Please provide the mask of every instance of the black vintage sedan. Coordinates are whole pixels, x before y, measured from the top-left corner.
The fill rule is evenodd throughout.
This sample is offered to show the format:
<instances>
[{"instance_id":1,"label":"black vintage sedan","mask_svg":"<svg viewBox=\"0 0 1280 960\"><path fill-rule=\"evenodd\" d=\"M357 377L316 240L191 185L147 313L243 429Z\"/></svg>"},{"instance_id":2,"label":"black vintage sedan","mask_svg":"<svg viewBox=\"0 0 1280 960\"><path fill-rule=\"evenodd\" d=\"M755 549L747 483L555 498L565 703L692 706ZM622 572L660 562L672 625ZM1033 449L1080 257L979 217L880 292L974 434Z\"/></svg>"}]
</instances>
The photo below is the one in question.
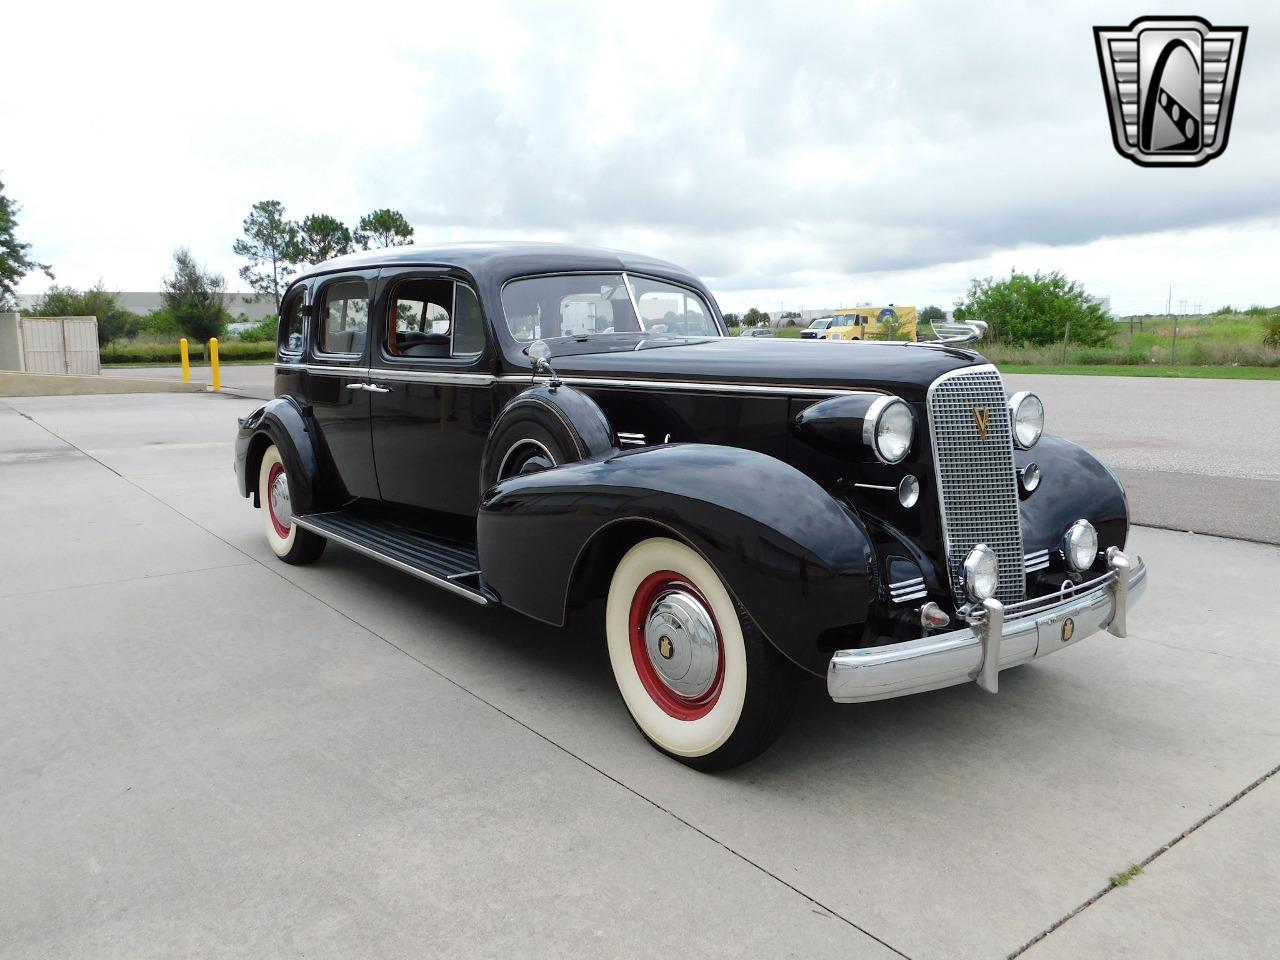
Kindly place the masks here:
<instances>
[{"instance_id":1,"label":"black vintage sedan","mask_svg":"<svg viewBox=\"0 0 1280 960\"><path fill-rule=\"evenodd\" d=\"M478 244L370 251L320 264L294 280L283 298L275 381L277 397L241 421L234 459L240 492L262 509L266 538L282 561L309 564L333 541L476 604L500 604L558 626L573 610L603 600L603 637L622 699L640 731L659 750L698 769L723 769L751 759L778 737L804 675L819 677L837 702L872 701L969 682L996 693L999 671L1047 655L1103 629L1124 637L1126 613L1145 585L1145 565L1125 553L1128 507L1116 476L1083 448L1042 432L1044 411L1037 396L1008 392L997 369L961 343L808 343L730 338L714 300L697 278L671 264L644 256L547 244Z\"/></svg>"}]
</instances>

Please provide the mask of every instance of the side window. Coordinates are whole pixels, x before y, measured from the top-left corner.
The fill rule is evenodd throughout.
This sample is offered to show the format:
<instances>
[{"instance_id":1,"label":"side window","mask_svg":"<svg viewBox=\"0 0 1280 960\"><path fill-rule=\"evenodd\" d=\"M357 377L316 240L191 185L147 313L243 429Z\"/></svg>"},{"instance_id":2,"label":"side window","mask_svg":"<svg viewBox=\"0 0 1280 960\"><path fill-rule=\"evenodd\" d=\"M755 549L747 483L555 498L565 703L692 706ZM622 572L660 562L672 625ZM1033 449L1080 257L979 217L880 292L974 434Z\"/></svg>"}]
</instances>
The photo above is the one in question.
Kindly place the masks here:
<instances>
[{"instance_id":1,"label":"side window","mask_svg":"<svg viewBox=\"0 0 1280 960\"><path fill-rule=\"evenodd\" d=\"M304 340L304 324L303 309L305 288L297 290L285 303L281 312L278 336L278 348L280 356L297 357L303 352Z\"/></svg>"},{"instance_id":2,"label":"side window","mask_svg":"<svg viewBox=\"0 0 1280 960\"><path fill-rule=\"evenodd\" d=\"M361 279L336 281L323 288L319 302L317 346L320 353L358 355L363 353L367 337L369 304L367 283Z\"/></svg>"},{"instance_id":3,"label":"side window","mask_svg":"<svg viewBox=\"0 0 1280 960\"><path fill-rule=\"evenodd\" d=\"M720 336L719 331L709 311L699 296L679 286L647 278L632 276L632 284L645 329L654 333L685 336Z\"/></svg>"},{"instance_id":4,"label":"side window","mask_svg":"<svg viewBox=\"0 0 1280 960\"><path fill-rule=\"evenodd\" d=\"M458 282L455 286L455 302L453 354L456 357L477 357L483 350L485 339L482 314L475 292L467 285Z\"/></svg>"},{"instance_id":5,"label":"side window","mask_svg":"<svg viewBox=\"0 0 1280 960\"><path fill-rule=\"evenodd\" d=\"M443 278L417 278L397 281L392 288L388 303L385 348L388 355L407 359L465 357L478 355L483 347L484 337L479 308L474 292L467 286Z\"/></svg>"}]
</instances>

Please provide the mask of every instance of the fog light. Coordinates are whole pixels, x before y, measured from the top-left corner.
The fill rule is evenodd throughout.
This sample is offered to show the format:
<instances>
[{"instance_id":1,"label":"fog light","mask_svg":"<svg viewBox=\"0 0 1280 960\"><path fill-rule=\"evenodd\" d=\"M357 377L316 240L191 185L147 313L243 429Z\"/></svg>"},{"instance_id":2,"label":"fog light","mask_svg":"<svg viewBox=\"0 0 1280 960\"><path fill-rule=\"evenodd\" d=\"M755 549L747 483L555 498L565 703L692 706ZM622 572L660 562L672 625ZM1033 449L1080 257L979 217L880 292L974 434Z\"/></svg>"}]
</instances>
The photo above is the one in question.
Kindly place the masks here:
<instances>
[{"instance_id":1,"label":"fog light","mask_svg":"<svg viewBox=\"0 0 1280 960\"><path fill-rule=\"evenodd\" d=\"M1025 492L1030 493L1034 491L1040 484L1042 478L1041 471L1037 464L1033 462L1024 467L1019 473L1019 479L1022 487Z\"/></svg>"},{"instance_id":2,"label":"fog light","mask_svg":"<svg viewBox=\"0 0 1280 960\"><path fill-rule=\"evenodd\" d=\"M1082 572L1091 568L1098 554L1098 541L1095 528L1087 520L1081 519L1072 524L1063 537L1063 553L1068 566L1076 572Z\"/></svg>"},{"instance_id":3,"label":"fog light","mask_svg":"<svg viewBox=\"0 0 1280 960\"><path fill-rule=\"evenodd\" d=\"M904 508L911 508L917 503L920 491L919 482L915 476L908 474L902 478L897 489L899 501Z\"/></svg>"},{"instance_id":4,"label":"fog light","mask_svg":"<svg viewBox=\"0 0 1280 960\"><path fill-rule=\"evenodd\" d=\"M998 586L998 563L994 551L984 544L979 544L970 551L963 564L964 586L971 600L981 602L993 596Z\"/></svg>"}]
</instances>

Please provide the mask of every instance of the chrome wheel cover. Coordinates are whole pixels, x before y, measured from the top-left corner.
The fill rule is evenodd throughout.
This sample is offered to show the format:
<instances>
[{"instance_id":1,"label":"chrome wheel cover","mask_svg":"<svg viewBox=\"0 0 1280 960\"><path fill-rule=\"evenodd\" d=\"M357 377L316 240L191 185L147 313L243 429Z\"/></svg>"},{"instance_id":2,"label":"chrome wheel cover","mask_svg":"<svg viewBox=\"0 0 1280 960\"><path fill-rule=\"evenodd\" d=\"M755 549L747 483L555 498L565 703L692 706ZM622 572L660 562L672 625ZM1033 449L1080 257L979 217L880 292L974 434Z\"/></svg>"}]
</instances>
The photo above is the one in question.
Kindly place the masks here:
<instances>
[{"instance_id":1,"label":"chrome wheel cover","mask_svg":"<svg viewBox=\"0 0 1280 960\"><path fill-rule=\"evenodd\" d=\"M282 471L276 475L269 486L270 509L275 519L286 528L292 524L292 515L289 491L286 474Z\"/></svg>"},{"instance_id":2,"label":"chrome wheel cover","mask_svg":"<svg viewBox=\"0 0 1280 960\"><path fill-rule=\"evenodd\" d=\"M718 676L719 660L719 646L714 619L700 600L692 593L678 589L665 592L653 603L645 620L644 637L646 653L660 681L679 696L691 699L703 697L710 691Z\"/></svg>"}]
</instances>

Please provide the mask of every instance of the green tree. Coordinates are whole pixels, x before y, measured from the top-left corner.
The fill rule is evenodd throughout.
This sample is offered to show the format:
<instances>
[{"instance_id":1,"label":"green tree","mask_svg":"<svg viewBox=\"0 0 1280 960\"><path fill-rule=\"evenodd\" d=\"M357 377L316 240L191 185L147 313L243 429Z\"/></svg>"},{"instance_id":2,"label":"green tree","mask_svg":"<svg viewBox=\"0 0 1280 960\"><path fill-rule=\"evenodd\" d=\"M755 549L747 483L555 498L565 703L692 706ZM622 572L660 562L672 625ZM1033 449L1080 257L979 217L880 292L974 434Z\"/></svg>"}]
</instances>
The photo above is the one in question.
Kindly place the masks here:
<instances>
[{"instance_id":1,"label":"green tree","mask_svg":"<svg viewBox=\"0 0 1280 960\"><path fill-rule=\"evenodd\" d=\"M908 339L904 331L905 321L895 312L879 319L878 339L885 341L903 341Z\"/></svg>"},{"instance_id":2,"label":"green tree","mask_svg":"<svg viewBox=\"0 0 1280 960\"><path fill-rule=\"evenodd\" d=\"M142 318L119 306L116 294L108 291L100 281L92 287L84 291L78 291L69 286L51 286L34 308L24 312L32 316L60 317L71 316L94 316L97 320L97 337L100 348L115 339L134 336L140 328Z\"/></svg>"},{"instance_id":3,"label":"green tree","mask_svg":"<svg viewBox=\"0 0 1280 960\"><path fill-rule=\"evenodd\" d=\"M936 321L944 321L946 314L944 310L937 306L927 306L921 310L918 316L918 323L932 323Z\"/></svg>"},{"instance_id":4,"label":"green tree","mask_svg":"<svg viewBox=\"0 0 1280 960\"><path fill-rule=\"evenodd\" d=\"M412 244L414 236L414 229L400 212L384 208L372 212L361 218L353 236L356 243L364 250Z\"/></svg>"},{"instance_id":5,"label":"green tree","mask_svg":"<svg viewBox=\"0 0 1280 960\"><path fill-rule=\"evenodd\" d=\"M974 279L961 306L964 317L988 322L990 339L1015 344L1028 343L1040 346L1062 341L1070 324L1070 341L1081 345L1094 346L1106 344L1114 334L1115 326L1099 305L1093 301L1079 284L1055 271L1030 275L1014 272L1006 279Z\"/></svg>"},{"instance_id":6,"label":"green tree","mask_svg":"<svg viewBox=\"0 0 1280 960\"><path fill-rule=\"evenodd\" d=\"M31 245L17 241L16 233L18 206L4 194L4 183L0 180L0 307L4 307L14 300L16 294L15 285L27 274L38 269L42 271L52 280L53 275L48 264L42 264L32 260L26 255Z\"/></svg>"},{"instance_id":7,"label":"green tree","mask_svg":"<svg viewBox=\"0 0 1280 960\"><path fill-rule=\"evenodd\" d=\"M293 265L301 259L302 251L299 240L297 225L285 219L283 205L278 200L256 202L243 222L244 237L234 241L233 252L251 262L239 270L240 277L258 294L273 296L278 314L282 294L290 279L296 272Z\"/></svg>"},{"instance_id":8,"label":"green tree","mask_svg":"<svg viewBox=\"0 0 1280 960\"><path fill-rule=\"evenodd\" d=\"M162 295L166 310L181 331L203 343L222 332L227 320L225 282L221 275L206 272L196 261L188 249L179 247L173 253L173 274L162 281Z\"/></svg>"},{"instance_id":9,"label":"green tree","mask_svg":"<svg viewBox=\"0 0 1280 960\"><path fill-rule=\"evenodd\" d=\"M758 325L768 325L770 320L769 314L752 307L743 315L742 320L743 325L749 327L754 327Z\"/></svg>"},{"instance_id":10,"label":"green tree","mask_svg":"<svg viewBox=\"0 0 1280 960\"><path fill-rule=\"evenodd\" d=\"M736 313L725 313L721 315L727 327L728 326L742 326L742 319L740 315Z\"/></svg>"},{"instance_id":11,"label":"green tree","mask_svg":"<svg viewBox=\"0 0 1280 960\"><path fill-rule=\"evenodd\" d=\"M328 214L312 214L304 218L299 225L298 236L300 251L300 260L305 263L316 264L351 252L353 248L353 239L351 231L340 221Z\"/></svg>"}]
</instances>

